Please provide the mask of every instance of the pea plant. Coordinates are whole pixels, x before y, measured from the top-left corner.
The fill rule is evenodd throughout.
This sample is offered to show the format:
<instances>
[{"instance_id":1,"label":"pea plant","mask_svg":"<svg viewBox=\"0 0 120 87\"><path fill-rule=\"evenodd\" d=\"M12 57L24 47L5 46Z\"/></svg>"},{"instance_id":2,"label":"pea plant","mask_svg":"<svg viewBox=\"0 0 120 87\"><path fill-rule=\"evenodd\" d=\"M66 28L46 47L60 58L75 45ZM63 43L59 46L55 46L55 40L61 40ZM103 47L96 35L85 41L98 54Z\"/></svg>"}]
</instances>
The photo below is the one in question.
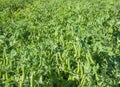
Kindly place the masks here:
<instances>
[{"instance_id":1,"label":"pea plant","mask_svg":"<svg viewBox=\"0 0 120 87\"><path fill-rule=\"evenodd\" d=\"M120 85L120 0L0 0L0 87L119 87Z\"/></svg>"}]
</instances>

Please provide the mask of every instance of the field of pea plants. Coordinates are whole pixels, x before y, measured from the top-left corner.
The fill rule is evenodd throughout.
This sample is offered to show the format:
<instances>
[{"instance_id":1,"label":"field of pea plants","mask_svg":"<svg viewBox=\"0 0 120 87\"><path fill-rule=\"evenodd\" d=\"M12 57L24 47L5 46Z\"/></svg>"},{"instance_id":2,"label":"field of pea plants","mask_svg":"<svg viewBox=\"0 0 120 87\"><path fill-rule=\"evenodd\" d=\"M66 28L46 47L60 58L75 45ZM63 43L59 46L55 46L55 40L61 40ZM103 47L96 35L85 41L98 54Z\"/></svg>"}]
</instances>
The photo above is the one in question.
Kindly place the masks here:
<instances>
[{"instance_id":1,"label":"field of pea plants","mask_svg":"<svg viewBox=\"0 0 120 87\"><path fill-rule=\"evenodd\" d=\"M120 0L0 0L0 87L120 87Z\"/></svg>"}]
</instances>

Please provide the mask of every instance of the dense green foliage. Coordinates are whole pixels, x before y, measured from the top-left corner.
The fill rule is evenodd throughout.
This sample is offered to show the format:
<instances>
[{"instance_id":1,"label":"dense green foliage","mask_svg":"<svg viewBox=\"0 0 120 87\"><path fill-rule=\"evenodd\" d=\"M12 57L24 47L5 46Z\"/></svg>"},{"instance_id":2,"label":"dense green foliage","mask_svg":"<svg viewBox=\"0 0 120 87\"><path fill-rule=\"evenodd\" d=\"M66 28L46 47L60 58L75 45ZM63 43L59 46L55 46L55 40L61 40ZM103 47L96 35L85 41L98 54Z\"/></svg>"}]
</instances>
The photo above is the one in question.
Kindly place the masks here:
<instances>
[{"instance_id":1,"label":"dense green foliage","mask_svg":"<svg viewBox=\"0 0 120 87\"><path fill-rule=\"evenodd\" d=\"M119 87L120 85L120 0L0 0L0 87Z\"/></svg>"}]
</instances>

